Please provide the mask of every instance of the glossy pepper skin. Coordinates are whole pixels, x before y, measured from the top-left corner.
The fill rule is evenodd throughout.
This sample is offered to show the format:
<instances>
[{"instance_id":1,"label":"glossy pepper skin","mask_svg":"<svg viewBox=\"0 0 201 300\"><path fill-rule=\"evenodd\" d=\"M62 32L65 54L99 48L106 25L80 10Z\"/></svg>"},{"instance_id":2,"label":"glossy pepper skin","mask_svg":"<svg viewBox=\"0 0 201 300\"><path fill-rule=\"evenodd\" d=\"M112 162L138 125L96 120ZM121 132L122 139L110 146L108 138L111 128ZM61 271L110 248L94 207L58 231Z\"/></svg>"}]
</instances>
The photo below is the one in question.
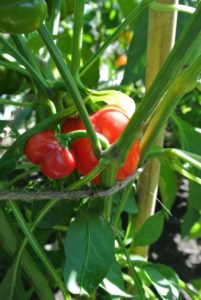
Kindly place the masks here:
<instances>
[{"instance_id":1,"label":"glossy pepper skin","mask_svg":"<svg viewBox=\"0 0 201 300\"><path fill-rule=\"evenodd\" d=\"M0 32L19 34L31 32L39 28L45 19L47 14L47 5L45 1L46 0L0 0Z\"/></svg>"},{"instance_id":2,"label":"glossy pepper skin","mask_svg":"<svg viewBox=\"0 0 201 300\"><path fill-rule=\"evenodd\" d=\"M66 149L61 146L57 146L56 148L48 152L47 154L42 160L40 164L42 173L46 176L55 179L63 178L67 176L72 173L75 168L76 162L74 154L71 150Z\"/></svg>"},{"instance_id":3,"label":"glossy pepper skin","mask_svg":"<svg viewBox=\"0 0 201 300\"><path fill-rule=\"evenodd\" d=\"M122 111L116 107L107 105L108 106L98 111L91 116L90 115L90 119L96 132L100 133L107 138L110 144L114 143L118 138L125 128L129 121L129 117ZM91 143L89 138L82 138L73 142L72 149L75 155L76 159L76 167L80 174L85 176L97 165L98 161L93 151ZM136 139L133 144L123 165L118 172L116 178L118 180L123 180L134 173L138 165L140 157L140 146L139 139ZM62 133L67 133L75 130L84 129L83 123L77 117L73 117L66 120L62 127ZM95 184L100 184L100 175L99 175L91 181Z\"/></svg>"},{"instance_id":4,"label":"glossy pepper skin","mask_svg":"<svg viewBox=\"0 0 201 300\"><path fill-rule=\"evenodd\" d=\"M25 148L25 153L29 161L35 164L40 165L41 170L44 175L54 179L57 179L65 177L72 173L75 168L76 162L74 155L72 151L65 148L60 144L55 135L55 132L49 129L47 129L31 136L26 143Z\"/></svg>"},{"instance_id":5,"label":"glossy pepper skin","mask_svg":"<svg viewBox=\"0 0 201 300\"><path fill-rule=\"evenodd\" d=\"M40 164L43 159L47 154L50 150L53 150L59 146L59 142L56 139L54 131L47 129L32 136L27 142L25 146L25 152L28 160L33 163L38 164Z\"/></svg>"}]
</instances>

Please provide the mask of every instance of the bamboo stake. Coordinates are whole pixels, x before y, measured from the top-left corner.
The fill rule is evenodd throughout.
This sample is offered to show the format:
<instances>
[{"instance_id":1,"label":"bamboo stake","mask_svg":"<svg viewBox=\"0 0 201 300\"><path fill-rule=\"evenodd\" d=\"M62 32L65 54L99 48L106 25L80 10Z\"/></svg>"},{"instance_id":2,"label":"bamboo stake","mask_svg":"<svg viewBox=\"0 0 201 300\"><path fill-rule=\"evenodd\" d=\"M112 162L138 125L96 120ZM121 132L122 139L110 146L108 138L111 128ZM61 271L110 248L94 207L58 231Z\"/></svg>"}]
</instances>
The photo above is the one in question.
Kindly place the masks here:
<instances>
[{"instance_id":1,"label":"bamboo stake","mask_svg":"<svg viewBox=\"0 0 201 300\"><path fill-rule=\"evenodd\" d=\"M155 10L150 8L149 12L148 35L147 58L146 81L146 90L150 86L168 55L174 44L176 32L177 12L164 12ZM157 196L160 171L160 164L157 159L153 159L146 162L144 170L140 176L139 180L138 191L138 202L139 212L136 219L136 233L142 225L150 216L154 214ZM142 256L147 258L148 252L149 247L137 247L133 249L134 253ZM160 133L156 141L156 145L163 146L165 127ZM179 0L157 0L157 2L164 4L177 4Z\"/></svg>"}]
</instances>

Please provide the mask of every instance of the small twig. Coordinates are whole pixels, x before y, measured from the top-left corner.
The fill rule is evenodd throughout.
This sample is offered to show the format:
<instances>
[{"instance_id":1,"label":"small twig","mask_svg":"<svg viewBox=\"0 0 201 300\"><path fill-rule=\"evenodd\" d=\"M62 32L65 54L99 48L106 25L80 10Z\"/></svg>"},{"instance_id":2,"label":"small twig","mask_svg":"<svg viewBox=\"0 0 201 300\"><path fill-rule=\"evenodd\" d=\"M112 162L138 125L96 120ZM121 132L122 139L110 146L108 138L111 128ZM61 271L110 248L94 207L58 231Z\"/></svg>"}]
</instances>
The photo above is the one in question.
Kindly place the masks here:
<instances>
[{"instance_id":1,"label":"small twig","mask_svg":"<svg viewBox=\"0 0 201 300\"><path fill-rule=\"evenodd\" d=\"M0 201L8 200L13 201L17 201L17 200L26 202L44 200L54 199L67 200L71 201L72 200L78 200L84 198L90 197L91 198L103 197L111 195L119 191L125 187L139 175L142 171L142 169L138 169L135 173L134 175L127 177L127 179L123 181L119 181L112 187L106 190L95 190L91 189L85 190L70 191L64 192L19 192L1 191L0 194Z\"/></svg>"}]
</instances>

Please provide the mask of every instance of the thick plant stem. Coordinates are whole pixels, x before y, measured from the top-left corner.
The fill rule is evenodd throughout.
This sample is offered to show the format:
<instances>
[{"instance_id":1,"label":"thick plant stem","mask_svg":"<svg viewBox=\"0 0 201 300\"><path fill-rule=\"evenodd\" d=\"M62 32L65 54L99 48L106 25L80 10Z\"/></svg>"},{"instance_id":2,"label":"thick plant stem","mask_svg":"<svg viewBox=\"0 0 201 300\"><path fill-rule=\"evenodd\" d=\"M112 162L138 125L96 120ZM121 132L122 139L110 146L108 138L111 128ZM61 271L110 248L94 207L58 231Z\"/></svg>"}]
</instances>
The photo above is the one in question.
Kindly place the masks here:
<instances>
[{"instance_id":1,"label":"thick plant stem","mask_svg":"<svg viewBox=\"0 0 201 300\"><path fill-rule=\"evenodd\" d=\"M101 146L95 132L90 120L89 117L88 113L85 106L78 88L70 71L64 61L60 53L53 40L48 31L44 25L42 25L39 29L38 31L45 44L61 75L63 79L67 89L72 96L75 105L82 121L89 135L94 152L95 153L98 158L101 150Z\"/></svg>"},{"instance_id":2,"label":"thick plant stem","mask_svg":"<svg viewBox=\"0 0 201 300\"><path fill-rule=\"evenodd\" d=\"M148 37L147 59L146 82L146 88L149 88L161 67L174 44L175 38L176 28L177 12L163 12L150 9L149 14ZM139 179L138 194L139 212L136 219L136 233L142 225L146 220L150 216L154 213L156 203L158 188L158 184L160 172L160 165L158 159L152 159L147 162L145 166L144 170ZM137 254L146 257L147 257L148 251L148 247L137 247L132 250ZM164 138L164 129L162 129L156 140L156 145L162 146ZM158 0L159 3L170 4L177 4L177 0Z\"/></svg>"},{"instance_id":3,"label":"thick plant stem","mask_svg":"<svg viewBox=\"0 0 201 300\"><path fill-rule=\"evenodd\" d=\"M73 76L75 76L80 66L81 49L82 45L83 22L84 4L84 0L76 0L74 4L74 20L73 33L72 50L72 54L71 71Z\"/></svg>"}]
</instances>

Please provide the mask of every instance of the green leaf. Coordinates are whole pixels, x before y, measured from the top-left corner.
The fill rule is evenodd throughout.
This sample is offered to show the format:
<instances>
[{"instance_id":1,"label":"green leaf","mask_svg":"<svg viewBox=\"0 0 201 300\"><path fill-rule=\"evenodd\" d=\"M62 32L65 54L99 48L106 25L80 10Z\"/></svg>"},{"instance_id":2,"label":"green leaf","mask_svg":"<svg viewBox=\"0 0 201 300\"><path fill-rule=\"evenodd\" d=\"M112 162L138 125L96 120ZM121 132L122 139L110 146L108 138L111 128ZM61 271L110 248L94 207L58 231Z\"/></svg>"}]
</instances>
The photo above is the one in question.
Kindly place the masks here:
<instances>
[{"instance_id":1,"label":"green leaf","mask_svg":"<svg viewBox=\"0 0 201 300\"><path fill-rule=\"evenodd\" d=\"M25 293L21 280L20 274L18 274L17 279L16 285L14 286L10 285L13 283L13 278L15 266L15 263L13 263L11 267L10 267L0 285L0 299L13 300L25 300Z\"/></svg>"},{"instance_id":2,"label":"green leaf","mask_svg":"<svg viewBox=\"0 0 201 300\"><path fill-rule=\"evenodd\" d=\"M123 17L127 17L130 12L134 9L137 4L135 0L118 0L118 3L122 12L122 14L125 16Z\"/></svg>"},{"instance_id":3,"label":"green leaf","mask_svg":"<svg viewBox=\"0 0 201 300\"><path fill-rule=\"evenodd\" d=\"M170 210L173 204L176 194L177 188L176 175L174 171L166 164L161 163L160 178L160 192L164 206L169 210ZM164 212L165 214L165 209Z\"/></svg>"},{"instance_id":4,"label":"green leaf","mask_svg":"<svg viewBox=\"0 0 201 300\"><path fill-rule=\"evenodd\" d=\"M190 233L190 231L194 224L198 222L200 218L200 214L198 210L190 206L189 207L186 214L185 215L183 221L181 225L182 236L188 236Z\"/></svg>"},{"instance_id":5,"label":"green leaf","mask_svg":"<svg viewBox=\"0 0 201 300\"><path fill-rule=\"evenodd\" d=\"M84 213L82 210L77 216L74 222L69 227L65 242L65 252L66 258L64 272L64 279L67 287L72 294L89 293L93 291L107 274L111 267L114 260L114 256L115 252L114 247L114 239L113 232L108 222L98 215L91 212Z\"/></svg>"},{"instance_id":6,"label":"green leaf","mask_svg":"<svg viewBox=\"0 0 201 300\"><path fill-rule=\"evenodd\" d=\"M164 216L163 212L159 212L148 218L136 234L134 242L135 242L135 246L142 246L149 245L153 243L158 240L162 232L163 228L164 220Z\"/></svg>"},{"instance_id":7,"label":"green leaf","mask_svg":"<svg viewBox=\"0 0 201 300\"><path fill-rule=\"evenodd\" d=\"M82 80L85 85L91 88L96 88L98 83L99 77L99 70L100 60L97 60L82 77ZM82 57L83 63L84 65L93 54L92 50L90 49L91 45L87 43L84 43L82 49Z\"/></svg>"},{"instance_id":8,"label":"green leaf","mask_svg":"<svg viewBox=\"0 0 201 300\"><path fill-rule=\"evenodd\" d=\"M132 296L127 293L126 293L123 279L121 270L117 262L115 261L114 261L106 277L105 277L100 285L109 295L122 297L131 298Z\"/></svg>"},{"instance_id":9,"label":"green leaf","mask_svg":"<svg viewBox=\"0 0 201 300\"><path fill-rule=\"evenodd\" d=\"M175 298L175 299L179 299L180 290L178 277L177 276L175 272L170 268L164 265L160 264L147 264L143 266L143 270L145 271L149 278L150 282L154 287L160 296L163 300L171 300Z\"/></svg>"},{"instance_id":10,"label":"green leaf","mask_svg":"<svg viewBox=\"0 0 201 300\"><path fill-rule=\"evenodd\" d=\"M0 163L0 180L4 179L13 171L14 171L16 164L16 163L15 159L9 157L9 158L1 162Z\"/></svg>"},{"instance_id":11,"label":"green leaf","mask_svg":"<svg viewBox=\"0 0 201 300\"><path fill-rule=\"evenodd\" d=\"M67 59L67 58L71 53L72 41L72 37L70 33L68 28L67 27L64 31L57 36L56 35L57 42L57 46L61 52L64 59ZM68 59L69 60L69 57Z\"/></svg>"},{"instance_id":12,"label":"green leaf","mask_svg":"<svg viewBox=\"0 0 201 300\"><path fill-rule=\"evenodd\" d=\"M199 131L188 123L184 121L181 118L173 116L175 117L173 119L178 127L180 140L183 149L187 151L195 154L201 156L201 135L200 131ZM197 196L201 194L201 186L198 184L194 182L190 182L189 190L189 205L197 209L201 209L201 204L200 197ZM192 168L191 172L196 176L201 178L201 171Z\"/></svg>"},{"instance_id":13,"label":"green leaf","mask_svg":"<svg viewBox=\"0 0 201 300\"><path fill-rule=\"evenodd\" d=\"M173 119L178 127L179 132L179 136L182 147L182 149L195 154L200 155L201 155L201 133L195 128L185 121L178 117L174 116Z\"/></svg>"},{"instance_id":14,"label":"green leaf","mask_svg":"<svg viewBox=\"0 0 201 300\"><path fill-rule=\"evenodd\" d=\"M133 186L128 196L127 202L126 202L124 207L123 210L128 213L132 214L136 214L138 211L138 209L136 201L135 192ZM120 200L121 202L123 191L124 193L124 188L123 190L118 192L113 195L113 201L115 204L119 204Z\"/></svg>"},{"instance_id":15,"label":"green leaf","mask_svg":"<svg viewBox=\"0 0 201 300\"><path fill-rule=\"evenodd\" d=\"M128 62L125 68L124 78L123 79L122 84L126 84L131 83L140 79L144 79L145 77L146 52L147 42L148 15L148 11L143 11L143 12L139 17L135 25L135 29L134 36L131 42L128 52Z\"/></svg>"}]
</instances>

